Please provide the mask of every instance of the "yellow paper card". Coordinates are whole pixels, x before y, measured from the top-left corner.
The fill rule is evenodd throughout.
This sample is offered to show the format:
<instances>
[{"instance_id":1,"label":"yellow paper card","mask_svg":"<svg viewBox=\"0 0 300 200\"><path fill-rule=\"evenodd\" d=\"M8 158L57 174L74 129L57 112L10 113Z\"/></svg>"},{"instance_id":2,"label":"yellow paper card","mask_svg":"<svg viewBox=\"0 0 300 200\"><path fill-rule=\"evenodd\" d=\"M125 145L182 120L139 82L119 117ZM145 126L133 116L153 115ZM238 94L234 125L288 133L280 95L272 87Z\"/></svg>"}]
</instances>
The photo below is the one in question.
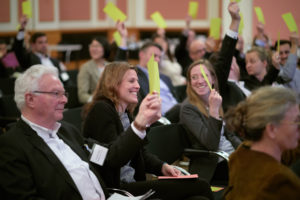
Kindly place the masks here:
<instances>
[{"instance_id":1,"label":"yellow paper card","mask_svg":"<svg viewBox=\"0 0 300 200\"><path fill-rule=\"evenodd\" d=\"M259 7L254 7L259 23L260 22L263 24L265 24L264 16L261 8Z\"/></svg>"},{"instance_id":2,"label":"yellow paper card","mask_svg":"<svg viewBox=\"0 0 300 200\"><path fill-rule=\"evenodd\" d=\"M235 2L239 3L241 0L230 0L230 2Z\"/></svg>"},{"instance_id":3,"label":"yellow paper card","mask_svg":"<svg viewBox=\"0 0 300 200\"><path fill-rule=\"evenodd\" d=\"M220 34L221 22L221 18L212 18L210 24L210 37L212 37L217 40L220 38Z\"/></svg>"},{"instance_id":4,"label":"yellow paper card","mask_svg":"<svg viewBox=\"0 0 300 200\"><path fill-rule=\"evenodd\" d=\"M113 34L113 37L118 47L119 46L121 45L121 36L119 32L117 31L116 30Z\"/></svg>"},{"instance_id":5,"label":"yellow paper card","mask_svg":"<svg viewBox=\"0 0 300 200\"><path fill-rule=\"evenodd\" d=\"M217 192L222 190L225 188L221 187L211 186L212 193L213 192Z\"/></svg>"},{"instance_id":6,"label":"yellow paper card","mask_svg":"<svg viewBox=\"0 0 300 200\"><path fill-rule=\"evenodd\" d=\"M190 16L195 19L197 17L198 9L198 2L192 1L190 1L189 4L189 8L188 12L189 16Z\"/></svg>"},{"instance_id":7,"label":"yellow paper card","mask_svg":"<svg viewBox=\"0 0 300 200\"><path fill-rule=\"evenodd\" d=\"M126 20L127 16L117 7L112 3L110 2L109 1L103 9L104 12L115 21L115 22L120 21L122 22Z\"/></svg>"},{"instance_id":8,"label":"yellow paper card","mask_svg":"<svg viewBox=\"0 0 300 200\"><path fill-rule=\"evenodd\" d=\"M278 34L277 47L277 51L279 54L280 50L280 32L278 30Z\"/></svg>"},{"instance_id":9,"label":"yellow paper card","mask_svg":"<svg viewBox=\"0 0 300 200\"><path fill-rule=\"evenodd\" d=\"M282 17L284 20L286 24L287 25L290 32L298 32L298 30L297 25L291 12L287 13L286 13L282 15Z\"/></svg>"},{"instance_id":10,"label":"yellow paper card","mask_svg":"<svg viewBox=\"0 0 300 200\"><path fill-rule=\"evenodd\" d=\"M211 84L210 83L203 68L203 65L200 65L200 68L202 75L204 78L206 82L210 89L211 91L212 89Z\"/></svg>"},{"instance_id":11,"label":"yellow paper card","mask_svg":"<svg viewBox=\"0 0 300 200\"><path fill-rule=\"evenodd\" d=\"M156 23L159 28L161 28L165 29L167 27L166 24L165 20L164 19L160 13L160 12L157 11L155 12L151 15L152 20Z\"/></svg>"},{"instance_id":12,"label":"yellow paper card","mask_svg":"<svg viewBox=\"0 0 300 200\"><path fill-rule=\"evenodd\" d=\"M154 60L154 56L153 54L147 64L149 77L149 93L153 93L151 92L155 91L159 93L160 93L160 79L159 74L158 63Z\"/></svg>"},{"instance_id":13,"label":"yellow paper card","mask_svg":"<svg viewBox=\"0 0 300 200\"><path fill-rule=\"evenodd\" d=\"M241 20L240 21L238 33L239 33L241 36L244 28L244 18L242 13L241 12L239 13L240 15Z\"/></svg>"},{"instance_id":14,"label":"yellow paper card","mask_svg":"<svg viewBox=\"0 0 300 200\"><path fill-rule=\"evenodd\" d=\"M32 16L32 11L31 2L28 0L27 1L23 1L22 4L22 13L28 17L29 18L33 17Z\"/></svg>"}]
</instances>

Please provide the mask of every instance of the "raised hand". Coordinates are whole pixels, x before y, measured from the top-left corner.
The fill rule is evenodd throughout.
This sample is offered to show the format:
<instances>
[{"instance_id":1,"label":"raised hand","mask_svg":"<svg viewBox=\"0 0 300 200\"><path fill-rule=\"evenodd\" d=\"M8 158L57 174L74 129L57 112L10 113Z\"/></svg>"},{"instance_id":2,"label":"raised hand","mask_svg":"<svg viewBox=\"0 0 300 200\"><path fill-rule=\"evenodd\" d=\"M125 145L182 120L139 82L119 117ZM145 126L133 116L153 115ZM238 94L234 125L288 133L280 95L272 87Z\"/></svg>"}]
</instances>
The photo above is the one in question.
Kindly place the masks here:
<instances>
[{"instance_id":1,"label":"raised hand","mask_svg":"<svg viewBox=\"0 0 300 200\"><path fill-rule=\"evenodd\" d=\"M220 115L219 110L222 105L222 98L218 92L214 89L213 88L209 96L209 112L210 116L214 117L215 118L219 118Z\"/></svg>"},{"instance_id":2,"label":"raised hand","mask_svg":"<svg viewBox=\"0 0 300 200\"><path fill-rule=\"evenodd\" d=\"M28 22L28 19L26 15L22 15L20 19L20 30L25 30L26 26Z\"/></svg>"},{"instance_id":3,"label":"raised hand","mask_svg":"<svg viewBox=\"0 0 300 200\"><path fill-rule=\"evenodd\" d=\"M156 121L161 118L161 100L157 92L152 93L154 94L149 94L145 97L140 105L138 114L137 115L135 119L136 123L143 127L149 126Z\"/></svg>"}]
</instances>

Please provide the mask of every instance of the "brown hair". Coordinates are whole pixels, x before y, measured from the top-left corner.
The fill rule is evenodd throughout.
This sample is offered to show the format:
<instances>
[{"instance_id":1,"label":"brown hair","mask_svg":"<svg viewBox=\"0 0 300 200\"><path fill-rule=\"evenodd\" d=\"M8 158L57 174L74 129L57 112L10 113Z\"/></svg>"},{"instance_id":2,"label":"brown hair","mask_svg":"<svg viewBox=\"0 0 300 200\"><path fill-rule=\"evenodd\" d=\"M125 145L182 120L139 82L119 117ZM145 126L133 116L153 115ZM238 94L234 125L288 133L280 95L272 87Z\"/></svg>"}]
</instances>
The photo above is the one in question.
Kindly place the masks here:
<instances>
[{"instance_id":1,"label":"brown hair","mask_svg":"<svg viewBox=\"0 0 300 200\"><path fill-rule=\"evenodd\" d=\"M106 98L112 101L116 107L119 105L119 98L118 89L123 79L125 73L129 70L135 70L136 72L136 68L126 62L112 62L106 66L98 82L96 89L93 94L93 97L92 102L88 103L84 108L83 117L86 117L89 112L93 107L96 103L98 101L104 98ZM132 113L136 105L137 104L130 104L127 108L127 110L131 113Z\"/></svg>"},{"instance_id":2,"label":"brown hair","mask_svg":"<svg viewBox=\"0 0 300 200\"><path fill-rule=\"evenodd\" d=\"M195 105L200 111L202 113L206 116L208 117L209 115L209 113L205 107L205 104L203 100L199 98L199 97L193 89L191 85L191 70L196 66L201 64L205 66L210 73L213 80L214 80L214 84L211 86L217 91L219 91L217 76L213 67L209 61L205 59L201 59L192 63L189 67L187 71L187 86L186 93L187 91L187 96L191 104ZM220 111L220 115L222 118L223 114L223 110L221 106Z\"/></svg>"}]
</instances>

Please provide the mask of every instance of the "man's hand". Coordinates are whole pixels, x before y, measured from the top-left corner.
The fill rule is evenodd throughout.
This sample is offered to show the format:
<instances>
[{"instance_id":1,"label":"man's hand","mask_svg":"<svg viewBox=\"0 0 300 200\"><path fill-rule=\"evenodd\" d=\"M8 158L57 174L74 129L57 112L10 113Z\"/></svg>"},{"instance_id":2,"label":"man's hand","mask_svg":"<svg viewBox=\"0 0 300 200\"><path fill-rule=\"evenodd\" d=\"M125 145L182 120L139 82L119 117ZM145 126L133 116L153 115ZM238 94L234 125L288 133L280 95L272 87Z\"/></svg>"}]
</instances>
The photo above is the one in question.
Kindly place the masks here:
<instances>
[{"instance_id":1,"label":"man's hand","mask_svg":"<svg viewBox=\"0 0 300 200\"><path fill-rule=\"evenodd\" d=\"M22 15L20 19L20 30L25 30L26 26L28 22L28 19L26 15Z\"/></svg>"},{"instance_id":2,"label":"man's hand","mask_svg":"<svg viewBox=\"0 0 300 200\"><path fill-rule=\"evenodd\" d=\"M238 32L239 25L240 21L240 17L241 18L239 13L240 9L238 5L238 3L234 2L230 2L228 7L228 11L231 17L231 18L230 30L237 32Z\"/></svg>"}]
</instances>

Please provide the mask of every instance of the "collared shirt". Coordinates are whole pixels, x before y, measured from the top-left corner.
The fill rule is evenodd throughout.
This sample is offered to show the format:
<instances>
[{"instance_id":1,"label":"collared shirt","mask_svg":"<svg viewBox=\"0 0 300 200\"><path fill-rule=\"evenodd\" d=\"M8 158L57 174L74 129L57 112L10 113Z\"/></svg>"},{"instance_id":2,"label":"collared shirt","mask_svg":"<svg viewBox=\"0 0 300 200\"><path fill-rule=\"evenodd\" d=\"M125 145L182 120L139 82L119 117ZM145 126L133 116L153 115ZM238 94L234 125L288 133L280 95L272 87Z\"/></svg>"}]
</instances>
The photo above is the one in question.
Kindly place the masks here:
<instances>
[{"instance_id":1,"label":"collared shirt","mask_svg":"<svg viewBox=\"0 0 300 200\"><path fill-rule=\"evenodd\" d=\"M245 87L245 82L243 81L238 81L230 79L228 79L228 81L233 83L238 87L241 89L245 96L249 96L251 93L251 91L246 88Z\"/></svg>"},{"instance_id":2,"label":"collared shirt","mask_svg":"<svg viewBox=\"0 0 300 200\"><path fill-rule=\"evenodd\" d=\"M172 94L167 84L161 79L160 80L160 96L162 101L161 112L163 116L168 110L170 110L175 104L179 103L177 101ZM142 67L138 66L147 76L149 79L148 71L147 69Z\"/></svg>"},{"instance_id":3,"label":"collared shirt","mask_svg":"<svg viewBox=\"0 0 300 200\"><path fill-rule=\"evenodd\" d=\"M51 60L50 61L50 57L48 56L42 55L41 53L35 52L34 54L40 58L41 62L42 65L46 66L55 67Z\"/></svg>"},{"instance_id":4,"label":"collared shirt","mask_svg":"<svg viewBox=\"0 0 300 200\"><path fill-rule=\"evenodd\" d=\"M89 164L81 159L65 142L56 135L61 125L60 123L56 123L55 128L52 130L46 128L38 125L32 122L27 119L22 115L21 117L45 142L61 162L65 167L68 172L72 178L80 193L83 199L84 200L105 200L105 196L98 180L94 173L89 169Z\"/></svg>"}]
</instances>

